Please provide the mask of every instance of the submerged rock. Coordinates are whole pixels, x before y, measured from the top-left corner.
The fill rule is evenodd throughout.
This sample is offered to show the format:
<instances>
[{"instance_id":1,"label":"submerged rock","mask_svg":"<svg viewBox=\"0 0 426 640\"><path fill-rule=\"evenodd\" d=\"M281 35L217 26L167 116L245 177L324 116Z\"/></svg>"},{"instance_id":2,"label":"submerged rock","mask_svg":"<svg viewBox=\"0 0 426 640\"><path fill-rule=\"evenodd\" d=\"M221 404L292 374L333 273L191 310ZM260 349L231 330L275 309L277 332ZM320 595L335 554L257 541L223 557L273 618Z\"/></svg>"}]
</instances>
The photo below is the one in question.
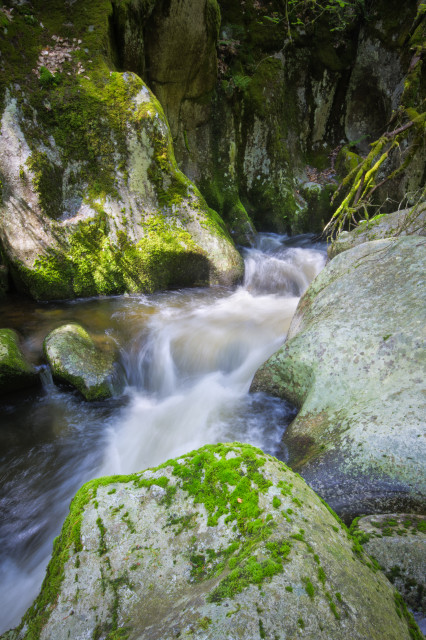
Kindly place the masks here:
<instances>
[{"instance_id":1,"label":"submerged rock","mask_svg":"<svg viewBox=\"0 0 426 640\"><path fill-rule=\"evenodd\" d=\"M406 602L412 610L426 616L426 517L414 514L382 514L363 517L357 520L354 527L356 534L363 543L364 550L376 559L388 578L400 592ZM362 538L359 534L364 534Z\"/></svg>"},{"instance_id":2,"label":"submerged rock","mask_svg":"<svg viewBox=\"0 0 426 640\"><path fill-rule=\"evenodd\" d=\"M250 640L257 637L292 638L301 634L308 639L397 640L421 637L414 622L381 572L377 571L356 541L302 479L277 460L246 444L210 445L142 473L98 479L83 486L74 499L60 536L55 541L53 554L40 595L24 617L20 627L4 636L11 640L16 638L67 639L126 637L130 639L165 640L181 636L217 640L235 638Z\"/></svg>"},{"instance_id":3,"label":"submerged rock","mask_svg":"<svg viewBox=\"0 0 426 640\"><path fill-rule=\"evenodd\" d=\"M19 343L19 338L16 332L11 329L0 329L0 394L32 386L38 383L38 376L34 368L25 358L21 351Z\"/></svg>"},{"instance_id":4,"label":"submerged rock","mask_svg":"<svg viewBox=\"0 0 426 640\"><path fill-rule=\"evenodd\" d=\"M366 242L395 236L416 235L426 235L426 203L421 203L413 207L401 210L388 214L379 215L368 221L363 221L351 232L344 231L340 233L337 239L329 246L328 253L330 259L342 252Z\"/></svg>"},{"instance_id":5,"label":"submerged rock","mask_svg":"<svg viewBox=\"0 0 426 640\"><path fill-rule=\"evenodd\" d=\"M102 345L96 344L90 335L79 324L68 324L55 329L45 338L44 345L45 354L51 368L53 377L56 381L68 383L77 389L88 400L95 400L107 398L112 395L112 376L114 372L114 351L111 343L104 340Z\"/></svg>"},{"instance_id":6,"label":"submerged rock","mask_svg":"<svg viewBox=\"0 0 426 640\"><path fill-rule=\"evenodd\" d=\"M426 462L424 404L425 327L424 323L425 293L422 276L426 267L426 247L423 237L407 237L365 243L335 257L313 282L299 303L289 331L287 341L256 373L251 390L262 390L290 400L301 409L283 437L289 452L289 464L301 472L309 484L339 513L352 517L360 514L424 509L426 489Z\"/></svg>"}]
</instances>

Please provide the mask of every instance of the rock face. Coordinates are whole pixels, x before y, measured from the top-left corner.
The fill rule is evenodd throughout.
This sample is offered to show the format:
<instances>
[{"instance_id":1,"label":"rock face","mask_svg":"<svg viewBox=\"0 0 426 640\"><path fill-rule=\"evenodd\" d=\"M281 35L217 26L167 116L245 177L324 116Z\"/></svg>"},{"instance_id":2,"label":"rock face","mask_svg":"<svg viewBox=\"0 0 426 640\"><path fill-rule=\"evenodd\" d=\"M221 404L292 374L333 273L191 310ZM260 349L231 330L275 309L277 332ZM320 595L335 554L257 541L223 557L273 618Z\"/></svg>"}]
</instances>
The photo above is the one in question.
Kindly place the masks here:
<instances>
[{"instance_id":1,"label":"rock face","mask_svg":"<svg viewBox=\"0 0 426 640\"><path fill-rule=\"evenodd\" d=\"M221 220L209 207L222 214L236 242L248 245L255 229L319 233L331 212L330 196L336 187L334 162L329 159L344 140L361 155L382 128L402 107L413 113L422 112L421 68L422 16L416 17L418 3L377 0L364 16L351 4L308 3L300 16L292 5L288 17L282 7L260 2L201 0L113 0L73 1L49 7L17 5L13 12L2 10L0 36L3 64L0 82L1 128L0 143L0 241L15 284L40 300L141 290L145 291L179 285L237 281L243 265ZM395 180L384 180L403 157L396 148L390 153L386 171L378 176L381 203L391 193L396 200L420 187L425 173L421 141ZM140 78L156 93L158 103Z\"/></svg>"},{"instance_id":2,"label":"rock face","mask_svg":"<svg viewBox=\"0 0 426 640\"><path fill-rule=\"evenodd\" d=\"M327 2L305 3L304 7L285 4L290 15L285 14L283 3L277 3L201 0L191 1L192 13L188 14L188 1L172 0L167 3L156 3L143 28L129 16L120 29L133 42L145 38L144 77L157 95L170 121L179 167L199 186L209 205L219 211L241 242L250 237L248 225L250 218L259 230L322 231L321 221L332 213L329 195L336 186L330 152L346 141L362 155L402 106L422 112L421 63L415 48L422 41L421 14L416 21L417 5L415 1L379 0L357 14L356 3L345 4L340 13ZM390 195L399 202L405 194L420 188L424 180L424 154L421 139L410 167L381 188L380 205ZM313 167L318 171L315 180L322 204L315 213L310 209L309 186ZM395 150L378 182L397 167ZM216 8L219 3L221 15L217 52L212 45L218 25ZM218 76L215 84L211 70L218 62ZM182 55L170 56L178 44ZM410 95L401 95L410 84ZM206 18L202 26L203 8Z\"/></svg>"},{"instance_id":3,"label":"rock face","mask_svg":"<svg viewBox=\"0 0 426 640\"><path fill-rule=\"evenodd\" d=\"M212 640L297 637L301 632L305 638L401 640L421 637L412 619L381 572L376 570L354 539L302 479L277 460L248 445L235 444L208 446L139 474L98 479L85 485L74 499L60 536L55 542L53 555L40 596L24 617L21 627L7 634L3 638L79 639L120 637L165 640L187 636Z\"/></svg>"},{"instance_id":4,"label":"rock face","mask_svg":"<svg viewBox=\"0 0 426 640\"><path fill-rule=\"evenodd\" d=\"M377 560L388 578L403 596L406 602L412 610L426 616L426 518L414 514L380 514L382 515L367 516L359 519L356 524L356 531L366 534L363 546L366 552Z\"/></svg>"},{"instance_id":5,"label":"rock face","mask_svg":"<svg viewBox=\"0 0 426 640\"><path fill-rule=\"evenodd\" d=\"M341 232L335 242L330 245L328 251L328 255L330 259L342 252L366 242L399 235L426 235L426 203L420 203L418 206L397 211L390 214L381 215L369 221L365 221L357 226L353 231L349 232L345 231Z\"/></svg>"},{"instance_id":6,"label":"rock face","mask_svg":"<svg viewBox=\"0 0 426 640\"><path fill-rule=\"evenodd\" d=\"M46 338L43 345L45 354L52 371L53 378L58 381L67 383L78 389L87 400L95 400L107 398L112 395L112 379L114 371L114 353L112 344L104 340L102 345L97 345L87 332L79 324L66 324L52 331Z\"/></svg>"},{"instance_id":7,"label":"rock face","mask_svg":"<svg viewBox=\"0 0 426 640\"><path fill-rule=\"evenodd\" d=\"M283 438L290 455L289 462L336 511L349 517L361 514L424 509L426 485L425 480L424 366L425 362L424 322L425 294L421 276L425 269L426 251L424 240L417 236L380 240L363 244L335 257L313 282L299 303L288 334L287 342L256 373L251 390L262 390L292 401L301 409Z\"/></svg>"},{"instance_id":8,"label":"rock face","mask_svg":"<svg viewBox=\"0 0 426 640\"><path fill-rule=\"evenodd\" d=\"M19 342L19 338L16 332L10 329L0 329L0 394L32 386L38 383L38 376L33 366L27 362L20 349Z\"/></svg>"},{"instance_id":9,"label":"rock face","mask_svg":"<svg viewBox=\"0 0 426 640\"><path fill-rule=\"evenodd\" d=\"M6 68L2 77L0 151L0 242L15 285L37 299L54 299L132 291L148 291L175 286L235 283L242 275L242 261L221 219L207 204L194 184L176 166L170 130L161 105L139 77L134 72L116 73L105 44L108 40L111 3L99 1L88 6L79 1L51 10L39 7L34 15L18 10L7 18L8 37L4 41ZM14 59L14 38L21 42L20 63ZM29 41L41 44L25 48Z\"/></svg>"}]
</instances>

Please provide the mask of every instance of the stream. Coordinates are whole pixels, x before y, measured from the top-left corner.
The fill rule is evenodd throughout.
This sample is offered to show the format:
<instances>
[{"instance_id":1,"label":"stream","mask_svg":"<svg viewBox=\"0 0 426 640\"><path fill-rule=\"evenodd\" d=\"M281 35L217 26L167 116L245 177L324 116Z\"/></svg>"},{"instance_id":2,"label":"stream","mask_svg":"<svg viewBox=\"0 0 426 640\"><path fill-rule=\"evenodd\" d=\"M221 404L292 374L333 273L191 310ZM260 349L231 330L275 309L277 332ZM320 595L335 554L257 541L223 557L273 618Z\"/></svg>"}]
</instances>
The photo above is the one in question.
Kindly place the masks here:
<instances>
[{"instance_id":1,"label":"stream","mask_svg":"<svg viewBox=\"0 0 426 640\"><path fill-rule=\"evenodd\" d=\"M0 398L0 633L19 623L21 617L38 593L51 552L53 539L59 532L71 499L80 486L89 479L105 474L128 473L154 466L205 444L238 440L253 444L285 461L286 453L281 444L282 435L295 414L295 409L283 401L261 394L247 394L256 369L283 343L300 296L325 264L326 246L313 242L312 236L289 237L272 234L259 234L255 248L244 249L245 280L238 288L187 289L147 295L140 294L52 303L38 303L19 298L0 303L0 326L17 329L22 337L25 354L40 368L42 384L39 388ZM43 338L54 328L70 321L81 323L89 332L110 334L118 346L120 354L116 396L108 401L87 403L76 392L56 386L41 358Z\"/></svg>"}]
</instances>

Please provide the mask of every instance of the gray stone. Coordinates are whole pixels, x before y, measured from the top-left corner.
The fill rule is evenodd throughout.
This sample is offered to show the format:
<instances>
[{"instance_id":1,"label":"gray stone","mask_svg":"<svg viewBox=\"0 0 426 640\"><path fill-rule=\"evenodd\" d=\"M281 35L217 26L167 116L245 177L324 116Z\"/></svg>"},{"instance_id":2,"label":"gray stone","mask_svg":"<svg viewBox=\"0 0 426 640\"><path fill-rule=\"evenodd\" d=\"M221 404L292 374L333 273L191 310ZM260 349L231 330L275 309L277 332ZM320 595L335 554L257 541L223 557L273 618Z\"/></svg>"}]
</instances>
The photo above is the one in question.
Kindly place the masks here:
<instances>
[{"instance_id":1,"label":"gray stone","mask_svg":"<svg viewBox=\"0 0 426 640\"><path fill-rule=\"evenodd\" d=\"M39 379L34 367L26 360L20 348L18 335L13 329L0 329L0 394L32 386L38 383Z\"/></svg>"},{"instance_id":2,"label":"gray stone","mask_svg":"<svg viewBox=\"0 0 426 640\"><path fill-rule=\"evenodd\" d=\"M416 206L386 214L381 215L368 221L363 221L351 232L344 231L340 233L335 242L330 245L328 251L329 258L332 258L340 253L365 242L396 236L415 235L426 235L426 201Z\"/></svg>"},{"instance_id":3,"label":"gray stone","mask_svg":"<svg viewBox=\"0 0 426 640\"><path fill-rule=\"evenodd\" d=\"M356 524L356 531L363 532L369 539L362 543L365 551L377 560L388 578L398 590L411 609L426 616L426 517L415 514L378 514L360 518Z\"/></svg>"},{"instance_id":4,"label":"gray stone","mask_svg":"<svg viewBox=\"0 0 426 640\"><path fill-rule=\"evenodd\" d=\"M78 389L87 400L96 400L111 397L113 390L112 379L114 371L114 350L112 342L104 336L96 342L79 324L68 324L55 329L45 338L43 346L45 354L52 371L53 378L58 381L67 383Z\"/></svg>"},{"instance_id":5,"label":"gray stone","mask_svg":"<svg viewBox=\"0 0 426 640\"><path fill-rule=\"evenodd\" d=\"M409 640L409 627L418 632L407 611L394 599L394 589L305 482L282 463L247 444L210 445L143 473L99 479L86 484L75 497L59 538L55 541L53 554L40 595L24 617L20 627L6 635L9 640L39 637L43 640L126 638L130 640L170 640L175 637L217 640L265 638L296 638L346 640Z\"/></svg>"},{"instance_id":6,"label":"gray stone","mask_svg":"<svg viewBox=\"0 0 426 640\"><path fill-rule=\"evenodd\" d=\"M351 518L359 514L423 509L426 490L425 407L424 403L425 359L425 291L426 245L423 238L415 236L365 243L343 253L332 260L313 282L299 303L289 331L287 341L256 373L251 390L262 390L292 401L301 409L283 437L289 452L289 462L336 511Z\"/></svg>"}]
</instances>

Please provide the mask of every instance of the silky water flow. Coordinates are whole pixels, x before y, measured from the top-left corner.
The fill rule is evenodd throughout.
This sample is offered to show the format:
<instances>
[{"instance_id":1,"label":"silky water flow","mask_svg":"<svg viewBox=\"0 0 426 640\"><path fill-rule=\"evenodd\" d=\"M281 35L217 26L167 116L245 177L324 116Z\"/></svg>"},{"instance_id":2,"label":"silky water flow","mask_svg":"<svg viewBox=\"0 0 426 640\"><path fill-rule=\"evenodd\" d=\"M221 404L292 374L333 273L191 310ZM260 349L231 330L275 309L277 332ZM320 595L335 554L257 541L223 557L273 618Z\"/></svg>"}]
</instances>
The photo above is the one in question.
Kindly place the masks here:
<instances>
[{"instance_id":1,"label":"silky water flow","mask_svg":"<svg viewBox=\"0 0 426 640\"><path fill-rule=\"evenodd\" d=\"M117 343L120 354L120 394L108 401L87 404L74 392L55 386L46 367L43 371L43 389L2 400L0 484L0 632L18 624L22 615L38 593L51 550L53 537L58 534L70 500L81 484L96 476L139 471L158 464L208 443L235 441L249 442L284 460L286 456L280 444L285 429L296 411L284 402L261 394L247 394L255 371L283 342L300 297L324 265L326 253L324 244L314 244L309 236L290 238L273 234L259 234L255 248L244 249L245 282L237 288L188 289L151 295L120 296L42 305L27 302L22 314L16 313L16 305L5 306L3 325L18 329L25 338L27 352L40 353L43 337L54 327L70 321L79 322L94 333L107 332Z\"/></svg>"}]
</instances>

